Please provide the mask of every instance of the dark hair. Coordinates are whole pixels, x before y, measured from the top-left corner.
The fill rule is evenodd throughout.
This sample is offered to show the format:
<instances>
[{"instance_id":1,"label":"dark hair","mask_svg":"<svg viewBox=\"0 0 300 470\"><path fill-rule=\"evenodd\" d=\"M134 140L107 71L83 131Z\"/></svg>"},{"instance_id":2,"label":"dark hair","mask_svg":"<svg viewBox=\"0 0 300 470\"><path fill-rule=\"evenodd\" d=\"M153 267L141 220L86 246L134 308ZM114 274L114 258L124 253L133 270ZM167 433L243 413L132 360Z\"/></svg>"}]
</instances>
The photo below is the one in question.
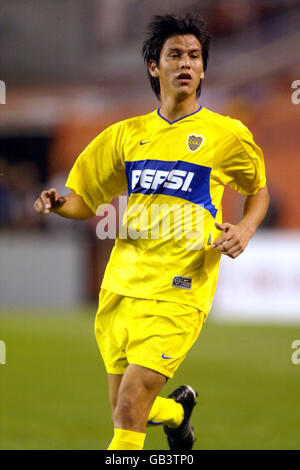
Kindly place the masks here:
<instances>
[{"instance_id":1,"label":"dark hair","mask_svg":"<svg viewBox=\"0 0 300 470\"><path fill-rule=\"evenodd\" d=\"M169 38L176 35L181 35L192 34L198 39L202 47L202 58L204 71L206 70L208 61L210 37L206 24L198 15L193 15L187 14L183 17L175 15L157 15L153 16L152 20L148 25L146 29L148 36L143 45L142 54L145 62L148 66L150 60L154 60L158 66L159 63L160 54L165 41ZM159 79L151 76L147 67L148 76L152 88L158 99L160 99L160 86ZM199 97L201 92L201 80L197 90L197 97Z\"/></svg>"}]
</instances>

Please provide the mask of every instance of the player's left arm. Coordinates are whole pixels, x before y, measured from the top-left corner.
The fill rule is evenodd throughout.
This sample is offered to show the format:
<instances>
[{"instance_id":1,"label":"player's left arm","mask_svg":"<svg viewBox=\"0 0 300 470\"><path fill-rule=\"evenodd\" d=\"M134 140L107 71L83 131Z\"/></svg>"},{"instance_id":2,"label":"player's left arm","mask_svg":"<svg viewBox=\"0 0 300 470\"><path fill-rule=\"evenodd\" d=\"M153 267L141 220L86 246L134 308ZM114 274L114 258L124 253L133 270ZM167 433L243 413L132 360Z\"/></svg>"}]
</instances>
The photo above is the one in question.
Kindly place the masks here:
<instances>
[{"instance_id":1,"label":"player's left arm","mask_svg":"<svg viewBox=\"0 0 300 470\"><path fill-rule=\"evenodd\" d=\"M262 221L263 221L268 209L270 200L269 193L266 185L253 195L247 196L244 205L244 211L242 219L235 225L226 222L221 224L216 223L215 226L222 231L222 235L212 244L212 248L218 249L222 254L226 254L232 258L235 258L241 254L245 249L249 241Z\"/></svg>"}]
</instances>

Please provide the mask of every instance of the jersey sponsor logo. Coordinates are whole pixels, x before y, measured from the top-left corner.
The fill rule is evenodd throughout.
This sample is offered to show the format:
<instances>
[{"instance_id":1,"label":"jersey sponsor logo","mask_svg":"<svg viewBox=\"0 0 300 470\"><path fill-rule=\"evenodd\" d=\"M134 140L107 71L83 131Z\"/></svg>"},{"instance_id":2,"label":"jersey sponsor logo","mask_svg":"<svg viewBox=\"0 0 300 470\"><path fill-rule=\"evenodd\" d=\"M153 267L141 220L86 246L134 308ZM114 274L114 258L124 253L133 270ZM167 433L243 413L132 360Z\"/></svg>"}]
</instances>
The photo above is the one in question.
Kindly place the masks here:
<instances>
[{"instance_id":1,"label":"jersey sponsor logo","mask_svg":"<svg viewBox=\"0 0 300 470\"><path fill-rule=\"evenodd\" d=\"M131 189L134 190L138 183L144 189L152 189L156 190L161 184L163 188L169 188L174 190L179 189L183 191L191 191L190 184L195 174L194 172L190 172L179 170L166 171L162 170L148 169L143 170L132 170L132 184Z\"/></svg>"},{"instance_id":2,"label":"jersey sponsor logo","mask_svg":"<svg viewBox=\"0 0 300 470\"><path fill-rule=\"evenodd\" d=\"M204 137L200 135L190 134L187 138L187 146L190 151L193 152L197 151L202 145L205 139Z\"/></svg>"},{"instance_id":3,"label":"jersey sponsor logo","mask_svg":"<svg viewBox=\"0 0 300 470\"><path fill-rule=\"evenodd\" d=\"M142 142L141 140L140 145L144 145L151 142L152 141L148 141Z\"/></svg>"},{"instance_id":4,"label":"jersey sponsor logo","mask_svg":"<svg viewBox=\"0 0 300 470\"><path fill-rule=\"evenodd\" d=\"M176 287L186 289L191 289L192 285L192 278L185 277L179 276L175 276L173 279L172 283L172 287Z\"/></svg>"},{"instance_id":5,"label":"jersey sponsor logo","mask_svg":"<svg viewBox=\"0 0 300 470\"><path fill-rule=\"evenodd\" d=\"M201 206L210 212L215 218L217 211L211 200L210 191L210 180L211 168L184 161L140 160L135 161L125 162L129 195L136 193L140 193L149 195L154 194L163 194L180 198Z\"/></svg>"}]
</instances>

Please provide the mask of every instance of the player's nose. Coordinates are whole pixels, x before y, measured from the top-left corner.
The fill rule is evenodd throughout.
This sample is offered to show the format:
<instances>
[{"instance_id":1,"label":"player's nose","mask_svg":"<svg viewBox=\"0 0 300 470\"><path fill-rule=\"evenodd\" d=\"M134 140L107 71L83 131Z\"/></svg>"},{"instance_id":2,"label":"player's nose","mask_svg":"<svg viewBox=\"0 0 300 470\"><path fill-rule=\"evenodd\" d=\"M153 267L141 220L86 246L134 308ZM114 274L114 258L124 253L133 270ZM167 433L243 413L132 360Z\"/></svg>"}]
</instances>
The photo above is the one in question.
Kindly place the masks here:
<instances>
[{"instance_id":1,"label":"player's nose","mask_svg":"<svg viewBox=\"0 0 300 470\"><path fill-rule=\"evenodd\" d=\"M180 66L181 69L187 69L185 68L189 69L191 64L190 63L190 58L188 54L184 55L182 55L179 66Z\"/></svg>"}]
</instances>

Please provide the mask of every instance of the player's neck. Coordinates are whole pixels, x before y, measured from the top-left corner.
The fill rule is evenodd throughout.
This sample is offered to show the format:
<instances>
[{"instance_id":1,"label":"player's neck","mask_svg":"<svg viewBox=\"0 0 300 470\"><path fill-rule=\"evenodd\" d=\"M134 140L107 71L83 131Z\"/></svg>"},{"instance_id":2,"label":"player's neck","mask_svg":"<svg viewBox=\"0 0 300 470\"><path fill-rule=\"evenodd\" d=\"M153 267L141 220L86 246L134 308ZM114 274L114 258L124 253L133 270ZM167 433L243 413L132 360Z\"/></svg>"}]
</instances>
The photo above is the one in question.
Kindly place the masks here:
<instances>
[{"instance_id":1,"label":"player's neck","mask_svg":"<svg viewBox=\"0 0 300 470\"><path fill-rule=\"evenodd\" d=\"M171 122L181 118L189 115L197 111L200 107L196 100L194 95L182 100L174 99L170 96L163 98L162 96L162 104L160 108L160 114L166 119Z\"/></svg>"}]
</instances>

